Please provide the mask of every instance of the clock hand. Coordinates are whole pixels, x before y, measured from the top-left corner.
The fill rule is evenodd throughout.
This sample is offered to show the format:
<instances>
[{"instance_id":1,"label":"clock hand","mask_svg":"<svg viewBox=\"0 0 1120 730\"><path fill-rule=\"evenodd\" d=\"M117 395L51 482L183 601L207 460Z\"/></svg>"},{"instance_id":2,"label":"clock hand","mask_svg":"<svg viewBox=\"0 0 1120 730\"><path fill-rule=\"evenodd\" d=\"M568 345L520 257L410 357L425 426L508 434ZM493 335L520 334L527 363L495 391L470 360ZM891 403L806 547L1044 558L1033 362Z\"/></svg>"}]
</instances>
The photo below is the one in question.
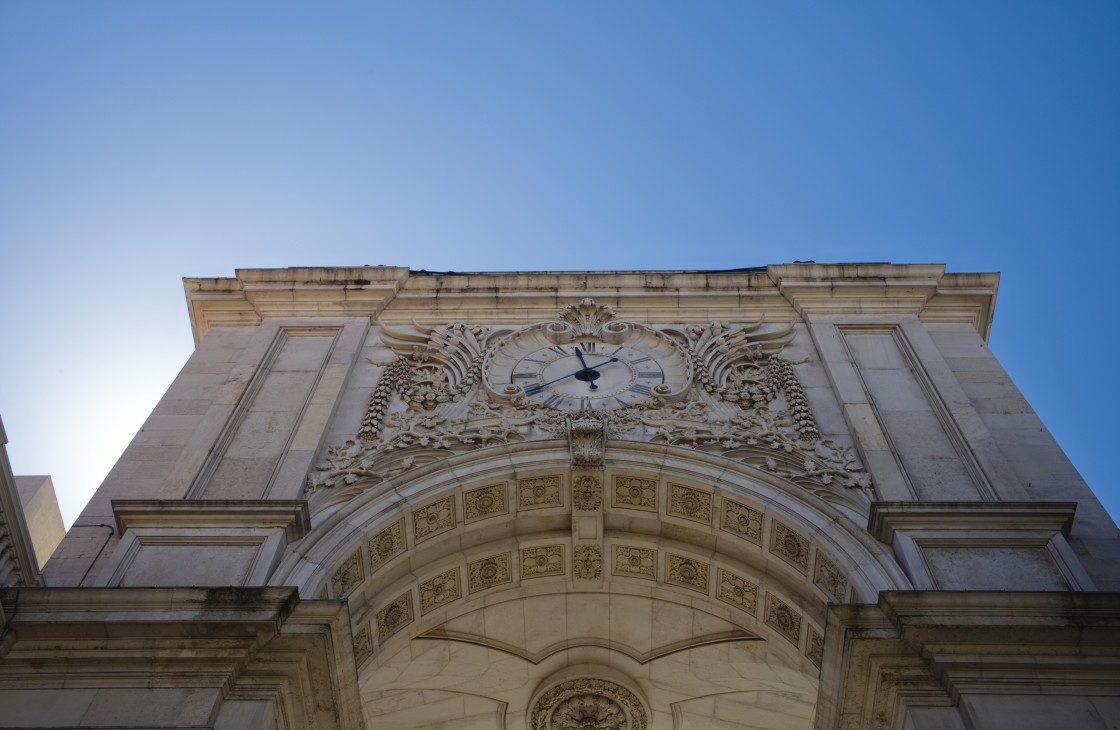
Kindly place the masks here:
<instances>
[{"instance_id":1,"label":"clock hand","mask_svg":"<svg viewBox=\"0 0 1120 730\"><path fill-rule=\"evenodd\" d=\"M567 378L574 376L581 380L591 381L595 378L590 377L589 373L599 376L596 370L606 364L618 361L618 358L612 358L592 367L586 367L578 371L565 375L543 384L533 386L525 389L526 395L532 395L547 387ZM584 375L584 378L579 378L578 375Z\"/></svg>"},{"instance_id":2,"label":"clock hand","mask_svg":"<svg viewBox=\"0 0 1120 730\"><path fill-rule=\"evenodd\" d=\"M577 379L584 380L578 377L579 374L585 374L591 390L594 390L598 388L597 384L594 382L596 378L590 377L591 369L587 366L582 353L579 347L575 346L575 352L583 368L580 372L576 374Z\"/></svg>"}]
</instances>

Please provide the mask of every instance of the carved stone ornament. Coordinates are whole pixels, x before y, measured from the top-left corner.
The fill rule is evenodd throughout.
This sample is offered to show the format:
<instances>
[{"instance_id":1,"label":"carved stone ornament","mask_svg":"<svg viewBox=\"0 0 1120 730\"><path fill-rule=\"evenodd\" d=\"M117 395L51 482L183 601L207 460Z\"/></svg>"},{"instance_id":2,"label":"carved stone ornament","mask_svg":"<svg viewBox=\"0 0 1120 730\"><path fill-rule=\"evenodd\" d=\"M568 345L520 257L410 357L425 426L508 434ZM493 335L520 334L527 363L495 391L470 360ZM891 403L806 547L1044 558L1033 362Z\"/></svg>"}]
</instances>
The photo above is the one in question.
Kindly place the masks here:
<instances>
[{"instance_id":1,"label":"carved stone ornament","mask_svg":"<svg viewBox=\"0 0 1120 730\"><path fill-rule=\"evenodd\" d=\"M577 545L574 550L573 570L576 578L587 580L599 580L602 576L602 549L597 545Z\"/></svg>"},{"instance_id":2,"label":"carved stone ornament","mask_svg":"<svg viewBox=\"0 0 1120 730\"><path fill-rule=\"evenodd\" d=\"M415 533L416 539L420 540L440 532L450 529L455 526L454 507L453 499L448 497L432 503L413 512Z\"/></svg>"},{"instance_id":3,"label":"carved stone ornament","mask_svg":"<svg viewBox=\"0 0 1120 730\"><path fill-rule=\"evenodd\" d=\"M585 511L592 511L600 509L602 505L602 483L598 476L585 474L574 478L574 483L572 488L573 496L573 506L577 509Z\"/></svg>"},{"instance_id":4,"label":"carved stone ornament","mask_svg":"<svg viewBox=\"0 0 1120 730\"><path fill-rule=\"evenodd\" d=\"M368 623L364 623L360 629L353 634L355 662L359 663L373 654L373 644L371 632Z\"/></svg>"},{"instance_id":5,"label":"carved stone ornament","mask_svg":"<svg viewBox=\"0 0 1120 730\"><path fill-rule=\"evenodd\" d=\"M782 557L799 569L803 573L808 570L809 547L809 540L782 523L775 520L773 524L771 547L771 552Z\"/></svg>"},{"instance_id":6,"label":"carved stone ornament","mask_svg":"<svg viewBox=\"0 0 1120 730\"><path fill-rule=\"evenodd\" d=\"M567 680L549 689L533 703L530 713L530 726L532 730L645 730L648 723L647 712L643 704L633 692L611 681L594 678Z\"/></svg>"},{"instance_id":7,"label":"carved stone ornament","mask_svg":"<svg viewBox=\"0 0 1120 730\"><path fill-rule=\"evenodd\" d=\"M708 593L709 567L707 563L668 553L665 578L667 583L676 584L706 594Z\"/></svg>"},{"instance_id":8,"label":"carved stone ornament","mask_svg":"<svg viewBox=\"0 0 1120 730\"><path fill-rule=\"evenodd\" d=\"M718 581L717 598L751 614L755 614L757 608L758 586L746 579L721 569L718 573Z\"/></svg>"},{"instance_id":9,"label":"carved stone ornament","mask_svg":"<svg viewBox=\"0 0 1120 730\"><path fill-rule=\"evenodd\" d=\"M419 584L421 614L425 614L444 604L462 597L460 582L459 568L453 568Z\"/></svg>"},{"instance_id":10,"label":"carved stone ornament","mask_svg":"<svg viewBox=\"0 0 1120 730\"><path fill-rule=\"evenodd\" d=\"M603 465L603 461L607 434L607 427L605 419L590 418L571 419L567 423L567 429L571 453L572 467L598 467Z\"/></svg>"},{"instance_id":11,"label":"carved stone ornament","mask_svg":"<svg viewBox=\"0 0 1120 730\"><path fill-rule=\"evenodd\" d=\"M378 642L382 643L399 630L412 622L414 618L412 596L411 592L406 592L376 613L376 621L378 629Z\"/></svg>"},{"instance_id":12,"label":"carved stone ornament","mask_svg":"<svg viewBox=\"0 0 1120 730\"><path fill-rule=\"evenodd\" d=\"M518 480L518 507L523 510L539 508L556 507L561 505L561 475L549 475L547 476L527 478Z\"/></svg>"},{"instance_id":13,"label":"carved stone ornament","mask_svg":"<svg viewBox=\"0 0 1120 730\"><path fill-rule=\"evenodd\" d=\"M501 553L468 564L469 588L472 593L498 585L511 582L510 557L509 553Z\"/></svg>"},{"instance_id":14,"label":"carved stone ornament","mask_svg":"<svg viewBox=\"0 0 1120 730\"><path fill-rule=\"evenodd\" d=\"M620 475L614 476L612 506L651 511L657 511L657 481L653 479Z\"/></svg>"},{"instance_id":15,"label":"carved stone ornament","mask_svg":"<svg viewBox=\"0 0 1120 730\"><path fill-rule=\"evenodd\" d=\"M822 550L818 549L814 574L814 583L835 602L839 603L843 602L846 589L846 577L833 561L826 556Z\"/></svg>"},{"instance_id":16,"label":"carved stone ornament","mask_svg":"<svg viewBox=\"0 0 1120 730\"><path fill-rule=\"evenodd\" d=\"M359 552L355 552L347 558L332 576L331 584L333 595L339 597L346 595L349 591L364 579L364 572Z\"/></svg>"},{"instance_id":17,"label":"carved stone ornament","mask_svg":"<svg viewBox=\"0 0 1120 730\"><path fill-rule=\"evenodd\" d=\"M723 503L723 520L721 525L724 530L731 532L759 544L762 542L763 513L760 511L734 501L724 498Z\"/></svg>"},{"instance_id":18,"label":"carved stone ornament","mask_svg":"<svg viewBox=\"0 0 1120 730\"><path fill-rule=\"evenodd\" d=\"M405 548L404 525L403 520L398 522L374 536L368 543L368 549L371 567L375 570L383 563L403 552Z\"/></svg>"},{"instance_id":19,"label":"carved stone ornament","mask_svg":"<svg viewBox=\"0 0 1120 730\"><path fill-rule=\"evenodd\" d=\"M521 567L521 579L564 574L563 548L560 544L559 545L520 549Z\"/></svg>"},{"instance_id":20,"label":"carved stone ornament","mask_svg":"<svg viewBox=\"0 0 1120 730\"><path fill-rule=\"evenodd\" d=\"M765 622L796 645L799 641L800 635L800 628L802 620L801 614L796 611L787 604L767 591L766 598L766 607Z\"/></svg>"},{"instance_id":21,"label":"carved stone ornament","mask_svg":"<svg viewBox=\"0 0 1120 730\"><path fill-rule=\"evenodd\" d=\"M711 523L711 494L704 491L677 484L669 484L669 502L668 513L707 524Z\"/></svg>"},{"instance_id":22,"label":"carved stone ornament","mask_svg":"<svg viewBox=\"0 0 1120 730\"><path fill-rule=\"evenodd\" d=\"M824 636L811 625L807 623L807 639L805 653L806 657L816 665L819 670L823 662L824 640Z\"/></svg>"},{"instance_id":23,"label":"carved stone ornament","mask_svg":"<svg viewBox=\"0 0 1120 730\"><path fill-rule=\"evenodd\" d=\"M652 549L619 545L614 545L614 559L612 571L615 575L645 578L652 580L656 578L656 551Z\"/></svg>"},{"instance_id":24,"label":"carved stone ornament","mask_svg":"<svg viewBox=\"0 0 1120 730\"><path fill-rule=\"evenodd\" d=\"M419 466L482 447L527 441L569 438L574 466L599 466L607 438L675 445L721 455L786 479L831 501L864 510L873 496L870 480L851 447L823 439L791 360L780 355L795 334L793 325L770 327L762 318L747 324L716 323L657 328L618 319L612 309L588 299L564 308L556 319L519 328L495 328L458 322L440 326L380 327L380 338L396 355L391 361L374 363L382 369L357 435L343 444L331 446L307 480L308 493L331 488L341 499ZM537 378L540 374L515 370L531 354L564 347L559 373L577 364L574 342L586 348L599 344L581 373L603 372L600 383L619 379L624 392L607 399L605 387L585 396L560 375L570 394L543 397L545 382L530 388L539 394L529 397L517 378ZM618 346L626 348L612 364L608 357ZM650 371L643 370L642 353L648 353ZM617 367L609 378L605 366Z\"/></svg>"},{"instance_id":25,"label":"carved stone ornament","mask_svg":"<svg viewBox=\"0 0 1120 730\"><path fill-rule=\"evenodd\" d=\"M508 513L506 497L506 483L502 483L464 492L465 514L467 520L473 520L496 515L502 515Z\"/></svg>"}]
</instances>

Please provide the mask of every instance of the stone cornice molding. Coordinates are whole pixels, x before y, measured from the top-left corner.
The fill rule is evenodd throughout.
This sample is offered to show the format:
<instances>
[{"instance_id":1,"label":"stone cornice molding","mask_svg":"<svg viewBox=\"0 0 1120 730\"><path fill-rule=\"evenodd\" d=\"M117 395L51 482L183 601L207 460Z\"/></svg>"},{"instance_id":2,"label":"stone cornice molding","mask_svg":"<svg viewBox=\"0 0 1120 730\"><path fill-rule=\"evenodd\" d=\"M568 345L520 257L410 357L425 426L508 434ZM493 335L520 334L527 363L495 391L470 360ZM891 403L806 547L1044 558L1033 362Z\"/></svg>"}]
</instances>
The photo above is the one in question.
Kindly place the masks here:
<instances>
[{"instance_id":1,"label":"stone cornice molding","mask_svg":"<svg viewBox=\"0 0 1120 730\"><path fill-rule=\"evenodd\" d=\"M310 530L311 521L306 500L113 500L112 504L118 529L122 533L131 528L282 528L287 542L293 542L303 537Z\"/></svg>"},{"instance_id":2,"label":"stone cornice molding","mask_svg":"<svg viewBox=\"0 0 1120 730\"><path fill-rule=\"evenodd\" d=\"M387 325L407 324L414 319L488 321L499 314L505 323L527 323L550 317L559 307L588 296L652 325L681 322L682 310L691 310L708 320L731 320L766 315L770 321L786 321L820 313L916 314L926 322L971 324L985 339L989 335L999 274L946 274L942 265L844 264L783 264L754 269L719 271L658 271L433 273L397 267L340 267L237 270L235 278L185 278L184 285L196 345L211 327L254 326L267 317L380 316Z\"/></svg>"},{"instance_id":3,"label":"stone cornice molding","mask_svg":"<svg viewBox=\"0 0 1120 730\"><path fill-rule=\"evenodd\" d=\"M889 545L893 543L895 530L980 531L984 532L1037 530L1061 533L1069 538L1077 505L1072 502L876 502L872 506L867 529L877 540Z\"/></svg>"},{"instance_id":4,"label":"stone cornice molding","mask_svg":"<svg viewBox=\"0 0 1120 730\"><path fill-rule=\"evenodd\" d=\"M13 586L31 586L42 585L42 578L34 555L34 551L5 447L7 440L2 422L0 422L0 587Z\"/></svg>"},{"instance_id":5,"label":"stone cornice molding","mask_svg":"<svg viewBox=\"0 0 1120 730\"><path fill-rule=\"evenodd\" d=\"M956 705L962 694L1051 694L1114 697L1117 691L1115 667L1120 658L1120 593L1050 592L915 591L881 593L876 605L830 605L824 665L816 728L902 728L908 707Z\"/></svg>"},{"instance_id":6,"label":"stone cornice molding","mask_svg":"<svg viewBox=\"0 0 1120 730\"><path fill-rule=\"evenodd\" d=\"M998 273L946 274L943 265L924 264L898 265L885 263L831 264L796 263L769 266L766 271L779 290L789 301L802 319L814 314L913 314L930 323L967 322L986 340L989 336L999 278Z\"/></svg>"},{"instance_id":7,"label":"stone cornice molding","mask_svg":"<svg viewBox=\"0 0 1120 730\"><path fill-rule=\"evenodd\" d=\"M0 594L8 619L0 655L0 689L19 689L33 675L36 688L174 688L187 686L219 688L225 700L269 700L273 705L279 730L362 730L364 726L346 604L334 601L301 601L296 588L228 588L110 588L4 589Z\"/></svg>"},{"instance_id":8,"label":"stone cornice molding","mask_svg":"<svg viewBox=\"0 0 1120 730\"><path fill-rule=\"evenodd\" d=\"M343 317L366 316L374 318L395 295L409 275L409 269L395 267L297 268L281 269L238 269L234 278L184 278L184 287L196 346L213 326L255 326L268 317Z\"/></svg>"}]
</instances>

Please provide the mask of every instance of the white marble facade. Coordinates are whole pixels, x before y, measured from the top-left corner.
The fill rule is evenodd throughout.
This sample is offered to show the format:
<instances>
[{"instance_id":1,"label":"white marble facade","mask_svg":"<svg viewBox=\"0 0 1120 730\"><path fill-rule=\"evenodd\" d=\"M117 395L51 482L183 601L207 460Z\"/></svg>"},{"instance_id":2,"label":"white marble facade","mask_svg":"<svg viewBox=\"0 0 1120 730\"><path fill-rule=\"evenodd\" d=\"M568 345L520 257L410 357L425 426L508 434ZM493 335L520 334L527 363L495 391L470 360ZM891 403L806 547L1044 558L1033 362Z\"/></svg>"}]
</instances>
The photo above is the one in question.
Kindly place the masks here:
<instances>
[{"instance_id":1,"label":"white marble facade","mask_svg":"<svg viewBox=\"0 0 1120 730\"><path fill-rule=\"evenodd\" d=\"M999 275L946 273L941 266L789 264L741 271L441 274L386 267L238 271L235 278L185 280L197 350L78 521L112 529L73 528L42 572L47 586L0 591L0 728L380 728L437 729L904 728L911 730L1110 728L1120 722L1120 538L1113 523L986 347Z\"/></svg>"}]
</instances>

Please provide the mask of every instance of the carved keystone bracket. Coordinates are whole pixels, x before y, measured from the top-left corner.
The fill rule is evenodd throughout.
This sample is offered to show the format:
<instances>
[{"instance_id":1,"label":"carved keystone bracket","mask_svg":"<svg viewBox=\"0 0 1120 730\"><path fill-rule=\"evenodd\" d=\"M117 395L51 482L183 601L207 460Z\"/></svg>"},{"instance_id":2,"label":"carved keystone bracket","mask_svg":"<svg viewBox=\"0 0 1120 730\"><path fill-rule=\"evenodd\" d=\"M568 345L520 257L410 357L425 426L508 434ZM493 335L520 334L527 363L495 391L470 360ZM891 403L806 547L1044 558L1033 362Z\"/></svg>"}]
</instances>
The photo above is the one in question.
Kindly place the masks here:
<instances>
[{"instance_id":1,"label":"carved keystone bracket","mask_svg":"<svg viewBox=\"0 0 1120 730\"><path fill-rule=\"evenodd\" d=\"M573 467L603 467L607 433L607 423L605 418L578 418L566 420L566 427L571 453L571 462Z\"/></svg>"}]
</instances>

